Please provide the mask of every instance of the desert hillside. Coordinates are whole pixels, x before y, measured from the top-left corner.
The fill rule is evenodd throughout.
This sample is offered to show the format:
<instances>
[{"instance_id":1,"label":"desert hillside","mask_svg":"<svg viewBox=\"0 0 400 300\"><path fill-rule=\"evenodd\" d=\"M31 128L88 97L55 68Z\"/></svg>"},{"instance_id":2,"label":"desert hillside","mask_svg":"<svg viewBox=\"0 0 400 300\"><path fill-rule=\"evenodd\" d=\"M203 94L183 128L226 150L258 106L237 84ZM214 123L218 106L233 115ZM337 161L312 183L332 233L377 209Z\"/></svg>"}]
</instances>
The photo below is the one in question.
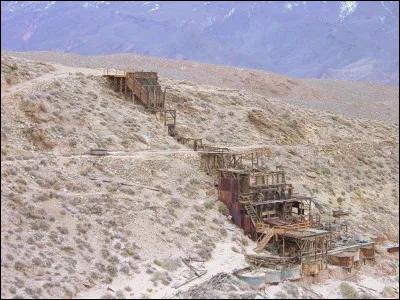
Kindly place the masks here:
<instances>
[{"instance_id":1,"label":"desert hillside","mask_svg":"<svg viewBox=\"0 0 400 300\"><path fill-rule=\"evenodd\" d=\"M204 280L246 265L243 254L251 252L255 244L230 222L222 205L216 202L215 178L201 171L199 154L168 136L164 125L143 107L123 98L102 75L104 67L159 71L161 86L167 89L166 106L177 111L177 131L183 136L203 138L204 143L242 149L258 146L266 149L260 165L265 170L274 170L278 164L283 167L297 192L315 197L314 206L324 219L330 211L340 208L350 212L346 219L352 231L361 237L377 239L377 267L367 265L349 276L333 272L322 290L319 283L305 280L298 285L287 283L260 293L236 281L229 283L230 287L207 291L209 297L327 298L348 296L338 290L338 285L346 281L360 297L398 298L398 256L388 254L384 247L398 243L399 221L399 149L398 109L395 105L398 89L376 85L356 84L352 86L344 82L295 80L272 73L164 60L122 55L102 57L87 57L54 53L16 53L14 57L2 54L1 149L1 237L2 243L1 298L88 298L92 297L139 298L181 297L196 297L203 279L199 278L187 285L175 289L190 273L180 258L189 257L202 261L207 273ZM106 148L111 154L103 157L89 155L90 148ZM337 102L327 109L323 104L330 100ZM345 101L355 109L342 108Z\"/></svg>"},{"instance_id":2,"label":"desert hillside","mask_svg":"<svg viewBox=\"0 0 400 300\"><path fill-rule=\"evenodd\" d=\"M255 95L265 97L270 101L292 104L306 108L328 111L351 117L379 120L385 122L399 123L399 88L370 83L341 81L328 79L320 80L307 79L301 80L266 71L221 66L188 61L171 60L132 54L120 54L96 56L85 56L73 54L54 52L17 52L1 51L5 54L32 60L36 60L76 67L101 68L115 68L120 70L133 69L137 71L145 70L158 72L162 77L183 81L251 92Z\"/></svg>"}]
</instances>

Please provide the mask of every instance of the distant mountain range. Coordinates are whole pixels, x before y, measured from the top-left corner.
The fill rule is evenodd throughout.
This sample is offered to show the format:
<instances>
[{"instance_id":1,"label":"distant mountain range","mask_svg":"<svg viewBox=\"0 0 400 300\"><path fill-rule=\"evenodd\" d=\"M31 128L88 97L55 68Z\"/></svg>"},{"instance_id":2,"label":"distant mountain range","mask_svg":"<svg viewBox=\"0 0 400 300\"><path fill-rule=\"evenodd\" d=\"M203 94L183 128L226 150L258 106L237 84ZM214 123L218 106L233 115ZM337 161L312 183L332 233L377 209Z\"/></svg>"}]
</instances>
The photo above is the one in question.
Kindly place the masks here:
<instances>
[{"instance_id":1,"label":"distant mountain range","mask_svg":"<svg viewBox=\"0 0 400 300\"><path fill-rule=\"evenodd\" d=\"M133 53L165 58L199 61L207 63L261 69L300 78L329 78L359 81L368 81L394 85L399 85L399 3L395 1L360 2L354 1L337 2L325 1L280 2L268 1L198 2L90 1L1 1L1 47L6 50L25 51L53 50L88 55L119 53Z\"/></svg>"}]
</instances>

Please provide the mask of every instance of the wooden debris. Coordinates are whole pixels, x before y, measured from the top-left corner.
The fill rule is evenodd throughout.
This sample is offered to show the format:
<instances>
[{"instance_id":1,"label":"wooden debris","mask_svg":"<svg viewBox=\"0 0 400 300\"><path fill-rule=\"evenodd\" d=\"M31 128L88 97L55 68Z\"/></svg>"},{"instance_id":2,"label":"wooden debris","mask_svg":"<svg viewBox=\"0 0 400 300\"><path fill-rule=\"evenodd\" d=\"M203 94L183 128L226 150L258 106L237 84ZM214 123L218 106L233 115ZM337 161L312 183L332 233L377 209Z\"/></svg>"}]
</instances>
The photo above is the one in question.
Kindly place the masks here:
<instances>
[{"instance_id":1,"label":"wooden debris","mask_svg":"<svg viewBox=\"0 0 400 300\"><path fill-rule=\"evenodd\" d=\"M92 155L100 155L102 156L107 155L109 154L108 150L104 149L90 149L90 150L89 154Z\"/></svg>"},{"instance_id":2,"label":"wooden debris","mask_svg":"<svg viewBox=\"0 0 400 300\"><path fill-rule=\"evenodd\" d=\"M296 257L289 257L271 256L265 255L259 254L261 255L249 254L244 255L249 262L258 266L268 267L272 267L283 266L292 264L296 263Z\"/></svg>"}]
</instances>

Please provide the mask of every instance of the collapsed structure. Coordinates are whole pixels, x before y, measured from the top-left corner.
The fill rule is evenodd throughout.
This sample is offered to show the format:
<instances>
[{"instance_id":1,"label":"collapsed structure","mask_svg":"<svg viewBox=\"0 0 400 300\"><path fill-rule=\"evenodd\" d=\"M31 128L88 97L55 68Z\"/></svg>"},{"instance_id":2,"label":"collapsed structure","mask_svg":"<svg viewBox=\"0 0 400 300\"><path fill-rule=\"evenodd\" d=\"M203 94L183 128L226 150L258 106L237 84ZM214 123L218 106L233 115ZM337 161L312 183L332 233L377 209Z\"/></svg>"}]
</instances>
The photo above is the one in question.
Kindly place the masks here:
<instances>
[{"instance_id":1,"label":"collapsed structure","mask_svg":"<svg viewBox=\"0 0 400 300\"><path fill-rule=\"evenodd\" d=\"M277 269L281 268L282 271L271 271L268 283L279 282L280 278L297 278L301 275L316 275L321 270L326 269L329 263L341 266L349 270L366 260L374 260L374 242L359 241L340 245L338 241L338 235L345 226L335 223L322 223L319 215L313 214L313 198L297 195L294 191L293 185L287 182L285 171L278 167L275 171L264 172L259 170L259 158L267 149L253 149L245 153L239 153L227 148L203 145L202 139L179 136L176 130L176 110L165 109L165 96L166 90L162 91L156 72L129 72L108 74L108 69L103 76L113 81L114 91L123 93L126 98L144 105L147 111L155 113L168 129L168 134L182 144L192 147L195 151L200 150L203 170L210 175L217 175L218 199L227 206L233 223L240 227L254 240L258 242L255 252L260 253L266 248L275 255L258 254L245 256L249 261L257 265ZM251 161L250 168L243 165L246 159ZM344 214L337 212L336 217ZM300 267L293 269L294 264Z\"/></svg>"}]
</instances>

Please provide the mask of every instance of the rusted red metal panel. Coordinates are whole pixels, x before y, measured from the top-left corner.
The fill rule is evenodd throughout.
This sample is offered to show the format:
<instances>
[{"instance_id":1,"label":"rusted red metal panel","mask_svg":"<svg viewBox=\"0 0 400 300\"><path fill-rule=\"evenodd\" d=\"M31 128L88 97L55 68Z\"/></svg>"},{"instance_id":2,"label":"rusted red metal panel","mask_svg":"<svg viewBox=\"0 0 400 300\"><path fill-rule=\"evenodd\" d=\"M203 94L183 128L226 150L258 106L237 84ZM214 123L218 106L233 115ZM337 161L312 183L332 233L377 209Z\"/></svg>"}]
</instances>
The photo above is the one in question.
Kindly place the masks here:
<instances>
[{"instance_id":1,"label":"rusted red metal panel","mask_svg":"<svg viewBox=\"0 0 400 300\"><path fill-rule=\"evenodd\" d=\"M231 197L232 201L233 202L238 202L238 193L236 192L232 192L232 199Z\"/></svg>"},{"instance_id":2,"label":"rusted red metal panel","mask_svg":"<svg viewBox=\"0 0 400 300\"><path fill-rule=\"evenodd\" d=\"M231 180L231 187L232 191L238 191L238 180L233 178Z\"/></svg>"},{"instance_id":3,"label":"rusted red metal panel","mask_svg":"<svg viewBox=\"0 0 400 300\"><path fill-rule=\"evenodd\" d=\"M220 196L219 200L225 204L227 205L231 203L232 201L232 193L228 191L220 191Z\"/></svg>"},{"instance_id":4,"label":"rusted red metal panel","mask_svg":"<svg viewBox=\"0 0 400 300\"><path fill-rule=\"evenodd\" d=\"M223 191L229 191L229 179L227 178L220 178L220 182L219 189Z\"/></svg>"},{"instance_id":5,"label":"rusted red metal panel","mask_svg":"<svg viewBox=\"0 0 400 300\"><path fill-rule=\"evenodd\" d=\"M244 220L244 226L245 232L250 233L251 231L251 221L250 216L246 215L243 216Z\"/></svg>"},{"instance_id":6,"label":"rusted red metal panel","mask_svg":"<svg viewBox=\"0 0 400 300\"><path fill-rule=\"evenodd\" d=\"M233 202L232 205L234 211L238 212L240 210L239 205L239 203L237 202Z\"/></svg>"},{"instance_id":7,"label":"rusted red metal panel","mask_svg":"<svg viewBox=\"0 0 400 300\"><path fill-rule=\"evenodd\" d=\"M233 216L233 210L232 203L228 203L227 206L229 210L230 215Z\"/></svg>"},{"instance_id":8,"label":"rusted red metal panel","mask_svg":"<svg viewBox=\"0 0 400 300\"><path fill-rule=\"evenodd\" d=\"M339 266L346 268L352 268L354 263L354 256L331 256L330 258L331 264Z\"/></svg>"},{"instance_id":9,"label":"rusted red metal panel","mask_svg":"<svg viewBox=\"0 0 400 300\"><path fill-rule=\"evenodd\" d=\"M225 194L225 191L220 190L219 193L219 200L225 204L226 204L226 201L225 196L226 198Z\"/></svg>"},{"instance_id":10,"label":"rusted red metal panel","mask_svg":"<svg viewBox=\"0 0 400 300\"><path fill-rule=\"evenodd\" d=\"M363 258L368 259L374 259L375 255L375 247L372 246L372 247L361 248L361 253Z\"/></svg>"},{"instance_id":11,"label":"rusted red metal panel","mask_svg":"<svg viewBox=\"0 0 400 300\"><path fill-rule=\"evenodd\" d=\"M226 200L227 198L227 203L232 203L232 192L228 191L226 193L227 197Z\"/></svg>"},{"instance_id":12,"label":"rusted red metal panel","mask_svg":"<svg viewBox=\"0 0 400 300\"><path fill-rule=\"evenodd\" d=\"M242 225L241 219L240 212L234 211L232 211L232 217L233 223L239 227L243 226Z\"/></svg>"}]
</instances>

